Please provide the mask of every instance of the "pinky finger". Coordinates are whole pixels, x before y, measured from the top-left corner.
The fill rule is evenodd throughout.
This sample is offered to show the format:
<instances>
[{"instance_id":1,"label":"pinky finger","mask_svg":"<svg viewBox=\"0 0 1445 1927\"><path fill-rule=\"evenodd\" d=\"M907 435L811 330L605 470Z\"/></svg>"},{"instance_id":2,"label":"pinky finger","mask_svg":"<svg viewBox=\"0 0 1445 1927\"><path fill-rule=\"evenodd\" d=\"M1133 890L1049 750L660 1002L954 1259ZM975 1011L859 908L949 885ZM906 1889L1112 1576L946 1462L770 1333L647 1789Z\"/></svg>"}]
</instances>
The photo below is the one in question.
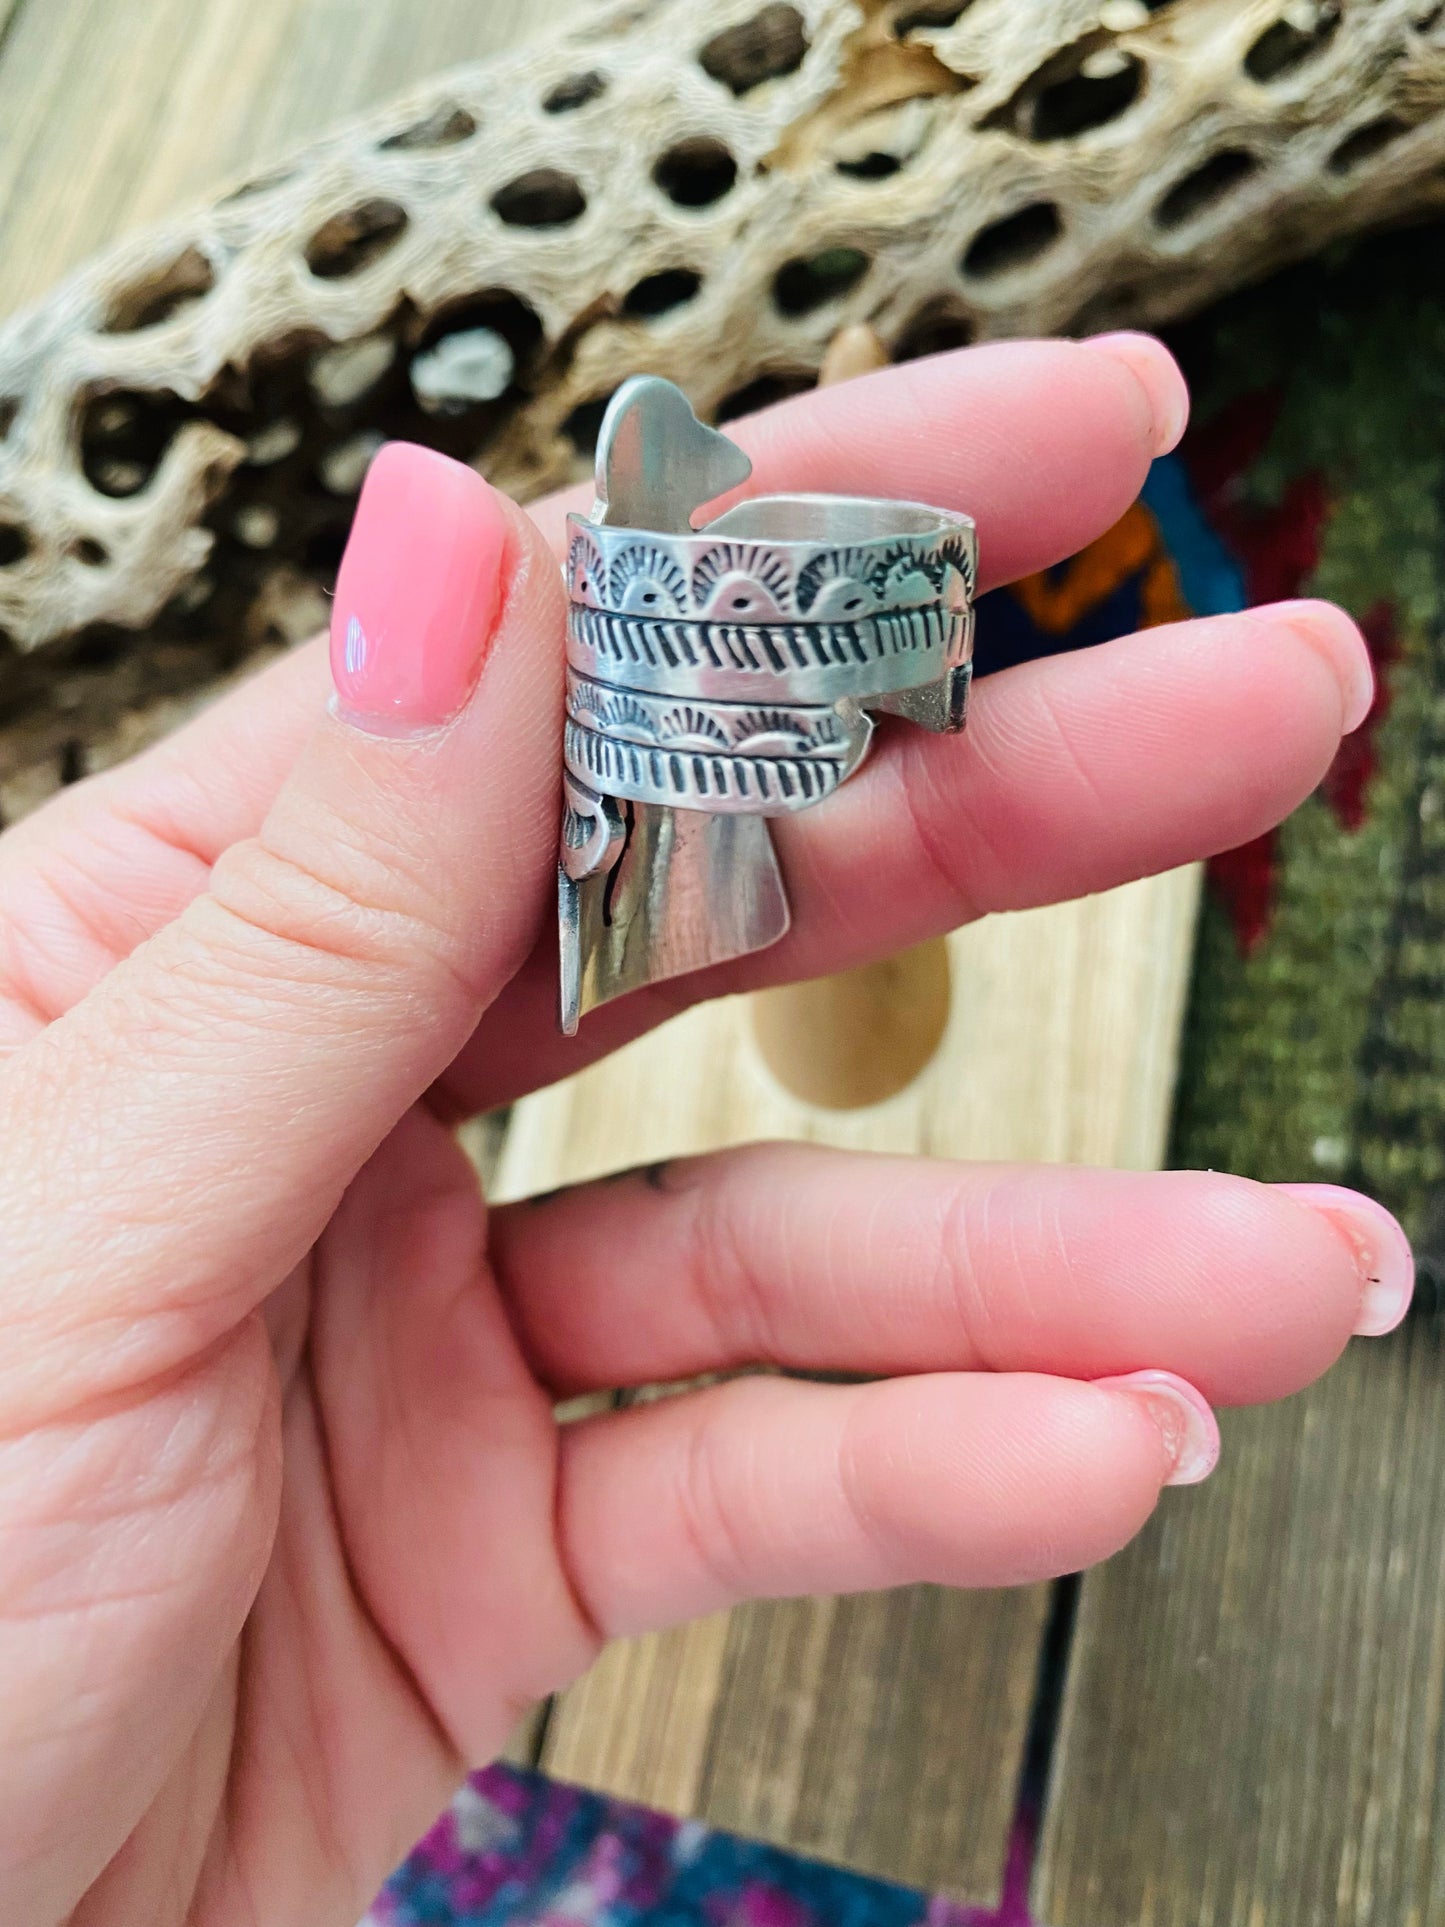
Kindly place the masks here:
<instances>
[{"instance_id":1,"label":"pinky finger","mask_svg":"<svg viewBox=\"0 0 1445 1927\"><path fill-rule=\"evenodd\" d=\"M563 1432L559 1508L560 1541L579 1597L604 1637L624 1636L681 1622L753 1598L861 1591L924 1582L976 1588L1022 1584L1076 1570L1113 1554L1143 1526L1164 1484L1197 1482L1211 1471L1218 1454L1218 1430L1203 1396L1172 1374L1148 1372L1091 1384L1033 1374L937 1374L840 1387L756 1377L582 1421Z\"/></svg>"}]
</instances>

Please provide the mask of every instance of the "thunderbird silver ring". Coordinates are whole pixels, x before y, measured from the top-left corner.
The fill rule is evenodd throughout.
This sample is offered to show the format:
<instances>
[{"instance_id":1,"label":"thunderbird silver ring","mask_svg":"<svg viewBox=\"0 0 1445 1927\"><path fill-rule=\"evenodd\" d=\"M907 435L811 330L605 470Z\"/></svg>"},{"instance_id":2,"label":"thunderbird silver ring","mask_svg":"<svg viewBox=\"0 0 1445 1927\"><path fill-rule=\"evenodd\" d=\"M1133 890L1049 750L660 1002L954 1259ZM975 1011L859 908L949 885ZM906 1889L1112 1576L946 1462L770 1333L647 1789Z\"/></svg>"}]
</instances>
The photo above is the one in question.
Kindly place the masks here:
<instances>
[{"instance_id":1,"label":"thunderbird silver ring","mask_svg":"<svg viewBox=\"0 0 1445 1927\"><path fill-rule=\"evenodd\" d=\"M775 942L788 930L789 904L765 819L821 805L864 761L879 711L939 732L962 730L971 670L977 537L969 517L905 501L812 494L751 497L696 528L692 516L748 478L752 464L731 439L699 423L682 391L658 377L634 377L613 396L599 436L596 502L590 517L570 516L564 802L559 879L562 1030L571 1035L585 1011L643 985L748 954Z\"/></svg>"}]
</instances>

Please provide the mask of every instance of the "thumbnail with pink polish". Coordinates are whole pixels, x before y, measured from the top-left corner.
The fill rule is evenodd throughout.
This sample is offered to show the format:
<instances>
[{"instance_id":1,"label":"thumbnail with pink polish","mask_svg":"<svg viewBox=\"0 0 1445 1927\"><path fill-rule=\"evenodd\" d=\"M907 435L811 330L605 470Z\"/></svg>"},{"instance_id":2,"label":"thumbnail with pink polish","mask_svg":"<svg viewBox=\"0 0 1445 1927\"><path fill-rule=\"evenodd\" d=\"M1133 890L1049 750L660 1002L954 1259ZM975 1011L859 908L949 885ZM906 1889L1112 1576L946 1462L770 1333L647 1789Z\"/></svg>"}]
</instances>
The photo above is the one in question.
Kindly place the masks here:
<instances>
[{"instance_id":1,"label":"thumbnail with pink polish","mask_svg":"<svg viewBox=\"0 0 1445 1927\"><path fill-rule=\"evenodd\" d=\"M360 726L389 734L434 728L452 718L467 702L486 659L500 600L507 530L503 507L491 487L472 469L417 445L395 442L382 448L368 473L338 578L331 629L331 668L341 712Z\"/></svg>"}]
</instances>

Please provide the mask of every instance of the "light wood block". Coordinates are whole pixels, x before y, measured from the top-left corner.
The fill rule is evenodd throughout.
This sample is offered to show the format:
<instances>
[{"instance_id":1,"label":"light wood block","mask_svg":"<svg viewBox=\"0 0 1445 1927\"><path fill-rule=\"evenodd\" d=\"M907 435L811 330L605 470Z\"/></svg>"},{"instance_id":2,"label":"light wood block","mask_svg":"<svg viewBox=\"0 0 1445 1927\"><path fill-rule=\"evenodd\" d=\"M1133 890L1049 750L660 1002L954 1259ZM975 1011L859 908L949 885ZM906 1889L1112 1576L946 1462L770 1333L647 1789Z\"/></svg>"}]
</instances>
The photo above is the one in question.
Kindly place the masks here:
<instances>
[{"instance_id":1,"label":"light wood block","mask_svg":"<svg viewBox=\"0 0 1445 1927\"><path fill-rule=\"evenodd\" d=\"M767 1137L801 1139L855 1148L986 1159L1030 1158L1152 1168L1163 1155L1197 901L1197 876L1187 869L1068 905L992 918L948 938L952 1005L943 1038L927 1070L898 1096L858 1111L828 1110L796 1100L771 1076L754 1043L749 998L727 999L685 1014L601 1063L515 1106L494 1189L498 1198L514 1198L640 1163Z\"/></svg>"}]
</instances>

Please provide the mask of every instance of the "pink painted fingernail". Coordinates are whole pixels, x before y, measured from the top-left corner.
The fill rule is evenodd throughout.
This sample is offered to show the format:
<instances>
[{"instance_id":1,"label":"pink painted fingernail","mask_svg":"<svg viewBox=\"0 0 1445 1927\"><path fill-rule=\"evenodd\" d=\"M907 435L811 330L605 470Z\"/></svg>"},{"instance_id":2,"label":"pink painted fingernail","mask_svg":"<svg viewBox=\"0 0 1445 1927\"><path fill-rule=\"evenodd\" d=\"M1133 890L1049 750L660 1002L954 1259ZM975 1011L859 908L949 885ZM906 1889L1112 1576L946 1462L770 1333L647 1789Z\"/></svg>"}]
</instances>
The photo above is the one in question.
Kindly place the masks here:
<instances>
[{"instance_id":1,"label":"pink painted fingernail","mask_svg":"<svg viewBox=\"0 0 1445 1927\"><path fill-rule=\"evenodd\" d=\"M1109 356L1126 367L1143 390L1152 418L1152 450L1156 456L1170 452L1180 442L1189 419L1190 401L1187 383L1173 356L1157 339L1147 334L1131 331L1117 331L1088 338L1080 345Z\"/></svg>"},{"instance_id":2,"label":"pink painted fingernail","mask_svg":"<svg viewBox=\"0 0 1445 1927\"><path fill-rule=\"evenodd\" d=\"M1162 1434L1173 1468L1165 1483L1174 1487L1202 1483L1216 1467L1220 1452L1220 1437L1214 1413L1202 1395L1182 1377L1164 1370L1144 1370L1094 1381L1099 1386L1128 1393L1146 1407Z\"/></svg>"},{"instance_id":3,"label":"pink painted fingernail","mask_svg":"<svg viewBox=\"0 0 1445 1927\"><path fill-rule=\"evenodd\" d=\"M1315 1183L1276 1184L1273 1188L1317 1210L1335 1226L1350 1247L1361 1280L1362 1298L1353 1332L1360 1336L1384 1336L1403 1321L1413 1297L1415 1278L1414 1255L1404 1229L1386 1208L1362 1194L1341 1186Z\"/></svg>"},{"instance_id":4,"label":"pink painted fingernail","mask_svg":"<svg viewBox=\"0 0 1445 1927\"><path fill-rule=\"evenodd\" d=\"M1375 677L1369 651L1358 625L1344 610L1325 600L1305 598L1268 605L1253 612L1270 620L1285 622L1328 659L1340 683L1343 701L1343 727L1346 734L1358 728L1369 713L1375 698Z\"/></svg>"},{"instance_id":5,"label":"pink painted fingernail","mask_svg":"<svg viewBox=\"0 0 1445 1927\"><path fill-rule=\"evenodd\" d=\"M331 627L331 665L339 712L348 720L372 732L399 734L436 728L461 711L475 686L490 646L501 596L508 529L501 501L481 476L466 466L420 446L398 442L382 447L367 475L338 578Z\"/></svg>"}]
</instances>

